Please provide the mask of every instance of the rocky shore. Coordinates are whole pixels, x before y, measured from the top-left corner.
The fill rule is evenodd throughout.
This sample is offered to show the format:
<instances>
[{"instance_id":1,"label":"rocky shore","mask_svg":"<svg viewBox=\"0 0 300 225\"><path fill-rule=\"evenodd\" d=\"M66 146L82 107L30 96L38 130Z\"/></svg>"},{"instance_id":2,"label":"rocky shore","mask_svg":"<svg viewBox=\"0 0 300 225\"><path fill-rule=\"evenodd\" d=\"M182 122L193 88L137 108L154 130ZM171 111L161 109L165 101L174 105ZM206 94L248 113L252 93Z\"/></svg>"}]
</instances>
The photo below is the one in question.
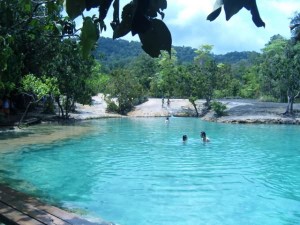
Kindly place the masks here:
<instances>
[{"instance_id":1,"label":"rocky shore","mask_svg":"<svg viewBox=\"0 0 300 225\"><path fill-rule=\"evenodd\" d=\"M216 117L214 112L212 110L205 114L201 119L207 121L227 123L255 123L278 124L300 124L300 104L294 104L294 108L295 114L292 116L285 116L284 114L287 104L285 103L261 102L257 100L237 99L224 99L219 101L226 105L226 115L221 117ZM169 105L165 101L162 105L162 99L156 98L149 98L148 101L140 105L136 106L134 110L128 113L128 117L164 117L168 116L189 117L195 116L195 110L191 103L186 99L170 99ZM96 118L119 117L121 116L117 114L106 113L106 104L101 94L97 96L93 97L93 105L89 106L77 105L77 109L78 113L71 115L76 119L92 119ZM197 100L197 108L200 114L203 114L206 109L204 105L205 101L203 100Z\"/></svg>"},{"instance_id":2,"label":"rocky shore","mask_svg":"<svg viewBox=\"0 0 300 225\"><path fill-rule=\"evenodd\" d=\"M202 119L208 121L212 121L226 123L253 123L276 124L300 124L300 104L294 104L294 110L295 114L292 116L288 116L284 115L286 108L287 104L285 103L262 102L255 100L236 100L233 99L229 100L220 100L227 106L226 115L221 117L216 117L212 111L205 115Z\"/></svg>"},{"instance_id":3,"label":"rocky shore","mask_svg":"<svg viewBox=\"0 0 300 225\"><path fill-rule=\"evenodd\" d=\"M227 106L226 115L217 118L213 110L208 111L204 105L205 101L200 99L196 102L198 111L201 119L207 121L226 123L254 123L277 124L300 124L300 104L294 104L294 108L295 114L292 116L288 116L284 115L287 104L285 103L261 102L257 100L237 99L223 99L218 100ZM135 107L133 111L129 112L127 116L123 116L118 114L106 112L107 105L102 94L93 97L93 105L86 105L76 104L76 112L70 114L71 118L78 120L82 120L106 118L127 117L165 117L169 116L186 117L192 117L196 116L195 110L191 103L186 99L170 99L169 105L165 99L164 105L161 98L150 98L142 104ZM40 119L43 120L43 116L47 121L47 117L52 115L41 115ZM20 120L15 119L15 124ZM11 117L12 121L15 118Z\"/></svg>"}]
</instances>

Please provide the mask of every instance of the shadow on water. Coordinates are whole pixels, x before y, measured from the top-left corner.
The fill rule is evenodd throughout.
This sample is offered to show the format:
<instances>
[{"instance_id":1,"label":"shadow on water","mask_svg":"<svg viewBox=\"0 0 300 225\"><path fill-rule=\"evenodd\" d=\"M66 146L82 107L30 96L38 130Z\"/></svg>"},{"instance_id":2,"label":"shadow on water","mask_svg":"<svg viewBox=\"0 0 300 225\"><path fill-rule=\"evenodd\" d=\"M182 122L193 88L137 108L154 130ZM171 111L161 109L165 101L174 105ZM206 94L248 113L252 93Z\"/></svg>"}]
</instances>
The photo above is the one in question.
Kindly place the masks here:
<instances>
[{"instance_id":1,"label":"shadow on water","mask_svg":"<svg viewBox=\"0 0 300 225\"><path fill-rule=\"evenodd\" d=\"M71 125L44 124L30 127L23 129L4 130L0 131L0 152L4 152L17 150L25 146L32 145L45 144L49 144L53 143L72 138L80 137L84 135L88 135L94 128L83 122L84 123L80 123Z\"/></svg>"}]
</instances>

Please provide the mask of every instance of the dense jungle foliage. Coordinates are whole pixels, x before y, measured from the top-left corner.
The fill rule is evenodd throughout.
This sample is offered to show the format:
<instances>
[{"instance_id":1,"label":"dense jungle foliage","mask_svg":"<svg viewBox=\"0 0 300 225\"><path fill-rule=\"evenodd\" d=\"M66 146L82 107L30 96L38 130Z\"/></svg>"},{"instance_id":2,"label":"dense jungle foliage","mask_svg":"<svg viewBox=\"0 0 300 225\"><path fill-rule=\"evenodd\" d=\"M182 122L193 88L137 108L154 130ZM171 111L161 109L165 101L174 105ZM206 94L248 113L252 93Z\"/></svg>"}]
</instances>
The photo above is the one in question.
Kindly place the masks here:
<instances>
[{"instance_id":1,"label":"dense jungle foliage","mask_svg":"<svg viewBox=\"0 0 300 225\"><path fill-rule=\"evenodd\" d=\"M249 52L229 53L222 56L213 54L213 46L205 43L196 50L189 47L174 47L156 56L158 48L154 47L156 58L152 58L152 53L145 54L136 47L144 44L135 42L129 43L125 41L114 42L115 46L107 43L108 39L100 39L99 48L95 48L94 44L99 38L99 30L94 27L99 23L102 27L101 20L94 21L95 18L86 17L79 36L72 19L82 13L77 7L73 8L67 17L62 16L63 1L0 0L0 92L2 112L23 112L28 105L34 106L42 102L44 112L54 112L59 108L59 114L64 118L68 118L71 111L75 109L74 103L91 104L91 96L100 92L105 93L111 110L124 114L131 110L135 105L144 101L149 97L182 98L188 98L194 105L196 100L201 98L206 99L208 104L214 99L227 97L258 98L265 100L289 102L287 113L293 113L293 103L299 95L300 87L300 52L299 35L300 13L295 14L291 21L292 36L289 40L277 35L273 36L261 53ZM157 12L161 13L160 9L164 7L160 5L154 14L153 18L157 17ZM153 22L151 18L142 13L141 17L148 19ZM259 19L254 21L258 26L263 25ZM216 13L209 18L216 17L220 8L216 8ZM238 11L228 13L229 18ZM117 96L117 104L111 99ZM126 47L117 47L120 43ZM131 31L137 27L129 27ZM5 108L9 101L9 109ZM250 6L244 6L253 11ZM114 5L116 11L118 6Z\"/></svg>"},{"instance_id":2,"label":"dense jungle foliage","mask_svg":"<svg viewBox=\"0 0 300 225\"><path fill-rule=\"evenodd\" d=\"M141 43L136 41L128 41L120 39L114 40L110 38L100 37L97 44L95 49L92 53L96 59L101 60L104 70L108 71L116 67L125 67L130 62L134 60L144 52L141 48ZM242 52L230 52L222 55L220 54L214 54L214 58L217 63L224 63L232 65L243 63L249 65L253 64L255 59L260 53L254 52L244 51ZM178 59L178 64L185 64L192 63L197 54L194 52L198 49L186 46L173 46L177 54L176 55Z\"/></svg>"}]
</instances>

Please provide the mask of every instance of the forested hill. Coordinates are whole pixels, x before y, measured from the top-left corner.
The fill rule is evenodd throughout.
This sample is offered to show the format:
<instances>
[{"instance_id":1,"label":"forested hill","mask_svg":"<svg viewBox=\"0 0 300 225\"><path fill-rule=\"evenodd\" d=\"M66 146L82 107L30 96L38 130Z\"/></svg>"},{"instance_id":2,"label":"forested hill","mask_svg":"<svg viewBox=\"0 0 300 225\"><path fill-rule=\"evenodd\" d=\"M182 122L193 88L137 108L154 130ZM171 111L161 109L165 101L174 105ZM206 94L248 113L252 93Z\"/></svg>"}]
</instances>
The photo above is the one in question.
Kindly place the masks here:
<instances>
[{"instance_id":1,"label":"forested hill","mask_svg":"<svg viewBox=\"0 0 300 225\"><path fill-rule=\"evenodd\" d=\"M130 42L122 39L115 40L108 38L101 37L98 42L97 48L94 52L95 57L101 61L103 66L107 69L111 69L117 67L123 67L129 64L133 60L141 54L144 53L139 42L133 41ZM241 62L250 62L260 53L254 52L245 51L243 52L232 52L222 55L214 55L217 62L220 63L235 64ZM195 51L196 49L189 47L184 47L172 46L176 50L179 63L183 64L192 62L195 56L196 56Z\"/></svg>"}]
</instances>

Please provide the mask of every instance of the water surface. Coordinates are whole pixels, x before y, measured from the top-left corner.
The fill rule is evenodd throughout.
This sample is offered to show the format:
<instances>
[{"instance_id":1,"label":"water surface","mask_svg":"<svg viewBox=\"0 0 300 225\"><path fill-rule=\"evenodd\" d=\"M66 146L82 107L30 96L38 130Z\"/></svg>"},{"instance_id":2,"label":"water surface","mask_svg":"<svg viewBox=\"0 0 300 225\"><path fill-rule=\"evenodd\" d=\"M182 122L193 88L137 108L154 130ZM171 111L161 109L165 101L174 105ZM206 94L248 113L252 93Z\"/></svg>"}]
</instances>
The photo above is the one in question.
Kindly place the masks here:
<instances>
[{"instance_id":1,"label":"water surface","mask_svg":"<svg viewBox=\"0 0 300 225\"><path fill-rule=\"evenodd\" d=\"M16 145L8 151L3 141L18 142L19 138L0 140L0 177L0 181L8 183L15 188L39 197L47 201L82 212L90 216L100 217L124 225L149 225L242 224L300 224L300 143L298 126L276 125L237 125L210 123L191 118L171 118L170 124L165 124L164 118L141 118L139 119L108 119L88 122L83 125L85 131L73 138L67 138L38 143L52 132L32 131L36 137L34 144L26 142ZM200 133L204 129L212 142L204 144L200 141ZM188 142L184 144L181 140L183 133L188 135ZM65 129L71 128L59 128L62 135Z\"/></svg>"}]
</instances>

